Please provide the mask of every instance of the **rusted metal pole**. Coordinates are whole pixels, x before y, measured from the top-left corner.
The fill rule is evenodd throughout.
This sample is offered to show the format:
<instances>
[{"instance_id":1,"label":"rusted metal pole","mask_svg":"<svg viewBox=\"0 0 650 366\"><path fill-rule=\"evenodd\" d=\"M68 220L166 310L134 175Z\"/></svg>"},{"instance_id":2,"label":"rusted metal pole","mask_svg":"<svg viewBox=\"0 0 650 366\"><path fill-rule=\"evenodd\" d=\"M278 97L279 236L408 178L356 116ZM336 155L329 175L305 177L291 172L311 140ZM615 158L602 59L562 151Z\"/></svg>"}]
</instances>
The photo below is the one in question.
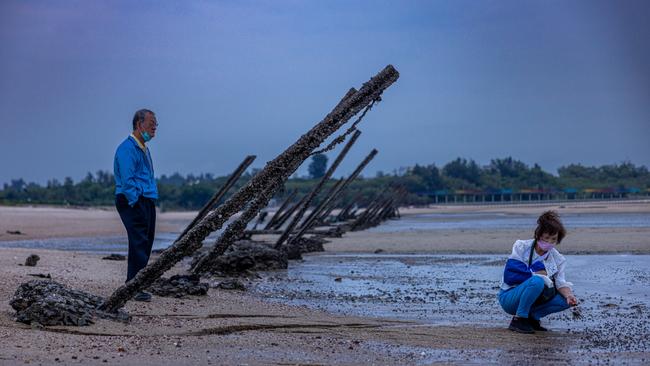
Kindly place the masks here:
<instances>
[{"instance_id":1,"label":"rusted metal pole","mask_svg":"<svg viewBox=\"0 0 650 366\"><path fill-rule=\"evenodd\" d=\"M267 224L264 229L266 230L271 229L277 220L281 215L282 213L293 199L297 193L297 189L294 189L288 196L282 204L274 214Z\"/></svg>"},{"instance_id":2,"label":"rusted metal pole","mask_svg":"<svg viewBox=\"0 0 650 366\"><path fill-rule=\"evenodd\" d=\"M243 187L223 204L208 214L182 237L161 253L158 259L141 270L132 280L115 290L111 296L100 306L101 310L113 312L120 308L138 292L144 290L182 259L190 255L202 246L202 242L210 233L219 229L233 215L238 212L248 203L259 197L266 197L269 192L274 192L310 155L323 142L352 118L364 109L368 109L375 101L379 100L383 91L398 79L399 74L392 65L389 65L363 85L357 92L353 87L327 116L282 153L270 162Z\"/></svg>"},{"instance_id":3,"label":"rusted metal pole","mask_svg":"<svg viewBox=\"0 0 650 366\"><path fill-rule=\"evenodd\" d=\"M338 195L348 185L353 181L376 155L379 152L374 148L357 167L353 173L338 187L334 191L330 196L326 199L312 212L296 235L292 236L289 242L296 240L302 236L314 224L315 220L322 212Z\"/></svg>"},{"instance_id":4,"label":"rusted metal pole","mask_svg":"<svg viewBox=\"0 0 650 366\"><path fill-rule=\"evenodd\" d=\"M279 248L288 238L311 204L313 200L321 190L325 184L331 177L361 134L361 132L357 130L344 147L318 183L310 192L301 207L287 227L282 235L276 240L275 248Z\"/></svg>"},{"instance_id":5,"label":"rusted metal pole","mask_svg":"<svg viewBox=\"0 0 650 366\"><path fill-rule=\"evenodd\" d=\"M255 160L256 156L250 155L245 158L230 176L226 182L203 207L189 225L187 225L183 232L179 236L176 241L180 240L192 228L224 197L227 192L237 181L254 160Z\"/></svg>"}]
</instances>

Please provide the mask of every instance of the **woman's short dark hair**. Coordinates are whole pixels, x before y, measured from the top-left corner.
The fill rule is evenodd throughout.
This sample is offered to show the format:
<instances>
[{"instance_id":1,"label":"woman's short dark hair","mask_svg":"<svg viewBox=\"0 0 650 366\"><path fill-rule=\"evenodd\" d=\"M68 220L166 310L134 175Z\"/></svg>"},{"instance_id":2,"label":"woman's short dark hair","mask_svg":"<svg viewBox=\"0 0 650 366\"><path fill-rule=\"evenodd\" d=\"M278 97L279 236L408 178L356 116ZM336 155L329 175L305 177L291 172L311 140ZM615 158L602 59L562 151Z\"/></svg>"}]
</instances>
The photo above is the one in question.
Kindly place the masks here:
<instances>
[{"instance_id":1,"label":"woman's short dark hair","mask_svg":"<svg viewBox=\"0 0 650 366\"><path fill-rule=\"evenodd\" d=\"M535 231L535 240L539 240L544 233L551 235L558 234L557 244L559 244L566 235L566 230L563 225L561 221L558 213L554 211L547 211L540 215L537 221L537 227Z\"/></svg>"},{"instance_id":2,"label":"woman's short dark hair","mask_svg":"<svg viewBox=\"0 0 650 366\"><path fill-rule=\"evenodd\" d=\"M138 121L144 121L145 118L147 113L151 113L152 115L155 113L150 110L146 109L141 109L137 111L136 111L134 115L132 124L133 126L133 130L136 130L137 126Z\"/></svg>"}]
</instances>

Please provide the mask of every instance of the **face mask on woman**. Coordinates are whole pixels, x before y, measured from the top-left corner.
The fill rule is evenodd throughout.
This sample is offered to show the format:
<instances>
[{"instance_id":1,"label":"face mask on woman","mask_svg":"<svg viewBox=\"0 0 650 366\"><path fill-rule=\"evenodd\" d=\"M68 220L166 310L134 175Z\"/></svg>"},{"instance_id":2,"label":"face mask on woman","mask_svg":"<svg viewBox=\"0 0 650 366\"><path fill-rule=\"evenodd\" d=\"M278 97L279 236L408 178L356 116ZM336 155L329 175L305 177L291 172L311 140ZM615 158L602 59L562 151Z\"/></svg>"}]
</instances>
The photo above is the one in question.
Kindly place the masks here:
<instances>
[{"instance_id":1,"label":"face mask on woman","mask_svg":"<svg viewBox=\"0 0 650 366\"><path fill-rule=\"evenodd\" d=\"M555 244L554 244L540 240L539 241L538 239L537 244L542 251L546 252L555 247Z\"/></svg>"}]
</instances>

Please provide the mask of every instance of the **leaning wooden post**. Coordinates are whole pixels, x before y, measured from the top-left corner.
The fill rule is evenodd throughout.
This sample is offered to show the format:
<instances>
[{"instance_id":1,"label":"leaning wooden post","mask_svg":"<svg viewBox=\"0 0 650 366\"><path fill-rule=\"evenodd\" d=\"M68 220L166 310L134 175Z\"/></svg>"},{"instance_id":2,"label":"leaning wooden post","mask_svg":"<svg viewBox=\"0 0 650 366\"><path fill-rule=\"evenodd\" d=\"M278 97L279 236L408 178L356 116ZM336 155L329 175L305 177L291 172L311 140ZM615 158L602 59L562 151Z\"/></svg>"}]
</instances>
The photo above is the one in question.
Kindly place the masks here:
<instances>
[{"instance_id":1,"label":"leaning wooden post","mask_svg":"<svg viewBox=\"0 0 650 366\"><path fill-rule=\"evenodd\" d=\"M264 229L267 230L271 229L279 217L293 199L297 193L297 189L294 189L288 196L278 209L274 214L267 224Z\"/></svg>"},{"instance_id":2,"label":"leaning wooden post","mask_svg":"<svg viewBox=\"0 0 650 366\"><path fill-rule=\"evenodd\" d=\"M284 213L276 222L271 229L276 230L280 230L280 229L289 218L291 218L294 213L298 208L302 206L308 195L304 195L304 196Z\"/></svg>"},{"instance_id":3,"label":"leaning wooden post","mask_svg":"<svg viewBox=\"0 0 650 366\"><path fill-rule=\"evenodd\" d=\"M382 203L375 208L369 215L363 224L363 228L371 227L379 225L383 221L386 214L392 207L394 203L400 199L402 193L401 188L393 188L392 194L385 198Z\"/></svg>"},{"instance_id":4,"label":"leaning wooden post","mask_svg":"<svg viewBox=\"0 0 650 366\"><path fill-rule=\"evenodd\" d=\"M362 193L358 193L355 197L341 214L339 214L339 221L347 221L355 218L355 215L361 206L362 198L363 200L364 194Z\"/></svg>"},{"instance_id":5,"label":"leaning wooden post","mask_svg":"<svg viewBox=\"0 0 650 366\"><path fill-rule=\"evenodd\" d=\"M391 204L381 218L382 220L386 220L395 216L395 212L400 203L402 202L408 193L408 191L403 187L399 187L401 188L398 188L392 203Z\"/></svg>"},{"instance_id":6,"label":"leaning wooden post","mask_svg":"<svg viewBox=\"0 0 650 366\"><path fill-rule=\"evenodd\" d=\"M351 226L351 231L355 231L361 226L362 226L371 211L374 210L375 206L378 205L380 201L385 194L389 188L385 187L367 206L364 211L360 213L354 221Z\"/></svg>"},{"instance_id":7,"label":"leaning wooden post","mask_svg":"<svg viewBox=\"0 0 650 366\"><path fill-rule=\"evenodd\" d=\"M392 205L394 201L394 197L389 197L375 212L370 218L369 221L370 226L375 226L381 222L383 221L383 215L387 209L389 209Z\"/></svg>"},{"instance_id":8,"label":"leaning wooden post","mask_svg":"<svg viewBox=\"0 0 650 366\"><path fill-rule=\"evenodd\" d=\"M337 216L337 221L343 221L347 219L351 210L358 202L361 199L362 195L361 193L358 193L341 211Z\"/></svg>"},{"instance_id":9,"label":"leaning wooden post","mask_svg":"<svg viewBox=\"0 0 650 366\"><path fill-rule=\"evenodd\" d=\"M329 217L334 209L336 209L337 204L337 200L332 200L328 208L325 209L322 213L316 220L316 222L325 223L327 218ZM340 197L340 192L339 195Z\"/></svg>"},{"instance_id":10,"label":"leaning wooden post","mask_svg":"<svg viewBox=\"0 0 650 366\"><path fill-rule=\"evenodd\" d=\"M307 217L299 226L299 229L302 230L309 224L310 225L316 220L318 216L329 202L331 197L335 195L338 188L337 186L333 186L327 193L323 200L320 203ZM376 149L373 149L374 153L372 152L359 164L355 170L346 180L345 186L352 180L350 178L356 175L358 175L363 168L372 158L376 153ZM372 157L369 156L372 155Z\"/></svg>"},{"instance_id":11,"label":"leaning wooden post","mask_svg":"<svg viewBox=\"0 0 650 366\"><path fill-rule=\"evenodd\" d=\"M254 160L255 160L256 156L250 155L245 158L231 175L226 182L203 207L189 225L187 225L183 232L179 236L176 241L180 239L202 219L224 196L227 192L237 181Z\"/></svg>"},{"instance_id":12,"label":"leaning wooden post","mask_svg":"<svg viewBox=\"0 0 650 366\"><path fill-rule=\"evenodd\" d=\"M257 230L257 228L265 219L268 215L268 211L261 211L258 216L258 218L252 230Z\"/></svg>"},{"instance_id":13,"label":"leaning wooden post","mask_svg":"<svg viewBox=\"0 0 650 366\"><path fill-rule=\"evenodd\" d=\"M314 226L324 218L327 212L331 212L336 201L335 201L348 185L350 185L355 178L360 174L368 163L373 159L377 152L374 148L372 152L363 160L351 175L347 178L342 187L331 195L329 200L325 204L322 209L312 220L310 224L310 228Z\"/></svg>"},{"instance_id":14,"label":"leaning wooden post","mask_svg":"<svg viewBox=\"0 0 650 366\"><path fill-rule=\"evenodd\" d=\"M331 177L356 141L361 134L361 132L357 130L344 147L318 183L310 192L302 206L296 214L276 243L274 247L278 248L285 242L302 218L314 199L318 194L326 183Z\"/></svg>"},{"instance_id":15,"label":"leaning wooden post","mask_svg":"<svg viewBox=\"0 0 650 366\"><path fill-rule=\"evenodd\" d=\"M343 183L345 178L341 178L334 184L333 189L335 190L339 189L339 188ZM323 202L327 201L327 197L325 197L321 203L315 208L313 212L319 210ZM278 241L274 246L275 249L280 249L282 244ZM284 230L282 235L284 235L288 231ZM302 227L299 229L302 230Z\"/></svg>"},{"instance_id":16,"label":"leaning wooden post","mask_svg":"<svg viewBox=\"0 0 650 366\"><path fill-rule=\"evenodd\" d=\"M333 193L333 194L323 201L310 215L305 221L305 222L297 234L291 237L288 243L291 243L304 235L307 230L309 230L315 221L326 207L337 197L340 192L356 178L367 165L376 155L379 152L374 148L364 159L355 170ZM276 248L280 247L276 243Z\"/></svg>"},{"instance_id":17,"label":"leaning wooden post","mask_svg":"<svg viewBox=\"0 0 650 366\"><path fill-rule=\"evenodd\" d=\"M208 214L182 237L161 253L158 259L141 270L132 280L116 289L112 295L100 306L100 310L114 312L120 308L138 292L148 287L168 270L185 257L190 255L202 246L202 242L210 233L219 229L233 215L241 210L245 205L267 189L273 181L287 174L291 174L309 157L313 150L363 109L370 106L379 99L384 90L398 79L399 74L392 65L389 65L363 85L359 91L352 88L328 115L308 132L302 136L292 145L270 162L243 187L224 203Z\"/></svg>"}]
</instances>

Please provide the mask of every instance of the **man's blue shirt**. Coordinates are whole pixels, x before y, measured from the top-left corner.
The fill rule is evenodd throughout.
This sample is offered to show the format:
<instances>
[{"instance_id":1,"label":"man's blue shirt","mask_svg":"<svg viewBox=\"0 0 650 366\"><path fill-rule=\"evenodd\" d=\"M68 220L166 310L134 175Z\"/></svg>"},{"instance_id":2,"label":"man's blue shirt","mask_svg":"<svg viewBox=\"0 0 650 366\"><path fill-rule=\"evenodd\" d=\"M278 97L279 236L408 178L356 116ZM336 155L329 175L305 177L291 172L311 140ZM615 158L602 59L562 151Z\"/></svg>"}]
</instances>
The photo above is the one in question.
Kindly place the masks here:
<instances>
[{"instance_id":1,"label":"man's blue shirt","mask_svg":"<svg viewBox=\"0 0 650 366\"><path fill-rule=\"evenodd\" d=\"M145 152L140 148L138 143L133 136L129 136L119 145L116 151L114 161L114 174L116 187L115 194L124 194L128 201L129 205L133 206L141 195L142 196L153 199L158 199L158 194L151 157L148 147Z\"/></svg>"}]
</instances>

